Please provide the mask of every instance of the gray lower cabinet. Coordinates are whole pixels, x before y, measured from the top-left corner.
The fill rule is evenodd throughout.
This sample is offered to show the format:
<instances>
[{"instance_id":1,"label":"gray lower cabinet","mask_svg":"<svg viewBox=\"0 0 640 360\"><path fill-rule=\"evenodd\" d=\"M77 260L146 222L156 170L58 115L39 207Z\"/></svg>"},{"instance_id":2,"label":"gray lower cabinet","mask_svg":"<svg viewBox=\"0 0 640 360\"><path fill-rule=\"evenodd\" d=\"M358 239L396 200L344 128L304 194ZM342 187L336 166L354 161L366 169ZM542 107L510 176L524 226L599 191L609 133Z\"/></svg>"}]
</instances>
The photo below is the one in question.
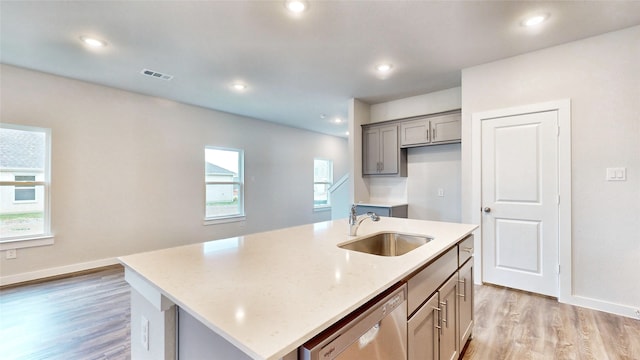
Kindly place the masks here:
<instances>
[{"instance_id":1,"label":"gray lower cabinet","mask_svg":"<svg viewBox=\"0 0 640 360\"><path fill-rule=\"evenodd\" d=\"M473 284L473 260L469 259L460 269L458 272L458 303L457 307L458 311L458 336L459 352L461 353L466 343L471 337L473 326Z\"/></svg>"},{"instance_id":2,"label":"gray lower cabinet","mask_svg":"<svg viewBox=\"0 0 640 360\"><path fill-rule=\"evenodd\" d=\"M432 263L408 279L408 309L409 317L407 322L408 338L407 346L408 360L455 360L460 357L465 344L470 339L473 327L473 266L472 253L473 236L469 236Z\"/></svg>"},{"instance_id":3,"label":"gray lower cabinet","mask_svg":"<svg viewBox=\"0 0 640 360\"><path fill-rule=\"evenodd\" d=\"M434 360L439 358L439 325L439 295L436 293L408 320L408 341L407 345L408 353L408 360Z\"/></svg>"},{"instance_id":4,"label":"gray lower cabinet","mask_svg":"<svg viewBox=\"0 0 640 360\"><path fill-rule=\"evenodd\" d=\"M456 274L449 279L408 321L408 360L440 359L453 360L458 359L457 332L457 311L458 279Z\"/></svg>"},{"instance_id":5,"label":"gray lower cabinet","mask_svg":"<svg viewBox=\"0 0 640 360\"><path fill-rule=\"evenodd\" d=\"M365 214L369 212L373 212L380 216L406 218L408 217L408 204L396 205L366 205L356 204L356 211L357 215Z\"/></svg>"}]
</instances>

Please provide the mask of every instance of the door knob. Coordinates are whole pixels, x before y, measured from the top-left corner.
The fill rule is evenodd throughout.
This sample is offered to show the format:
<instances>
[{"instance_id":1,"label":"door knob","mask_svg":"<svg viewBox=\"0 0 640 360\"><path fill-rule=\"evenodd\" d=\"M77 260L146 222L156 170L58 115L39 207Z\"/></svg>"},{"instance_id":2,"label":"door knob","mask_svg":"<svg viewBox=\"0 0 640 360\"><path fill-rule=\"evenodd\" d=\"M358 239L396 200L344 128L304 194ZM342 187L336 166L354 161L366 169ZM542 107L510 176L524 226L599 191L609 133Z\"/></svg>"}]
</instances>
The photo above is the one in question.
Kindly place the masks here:
<instances>
[{"instance_id":1,"label":"door knob","mask_svg":"<svg viewBox=\"0 0 640 360\"><path fill-rule=\"evenodd\" d=\"M488 207L484 207L483 211L486 213L492 212L490 211L492 210Z\"/></svg>"}]
</instances>

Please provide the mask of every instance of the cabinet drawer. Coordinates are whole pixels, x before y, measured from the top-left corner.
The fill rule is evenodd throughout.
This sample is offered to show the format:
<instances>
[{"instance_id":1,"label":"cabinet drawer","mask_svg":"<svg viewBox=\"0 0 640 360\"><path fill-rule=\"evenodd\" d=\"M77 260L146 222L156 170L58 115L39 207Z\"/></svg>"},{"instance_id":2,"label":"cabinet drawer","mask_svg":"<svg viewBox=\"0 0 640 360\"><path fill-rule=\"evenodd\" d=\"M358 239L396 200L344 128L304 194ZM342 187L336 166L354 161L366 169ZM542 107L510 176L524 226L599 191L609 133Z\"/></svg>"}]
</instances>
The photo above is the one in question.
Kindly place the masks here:
<instances>
[{"instance_id":1,"label":"cabinet drawer","mask_svg":"<svg viewBox=\"0 0 640 360\"><path fill-rule=\"evenodd\" d=\"M443 255L413 276L408 281L408 314L411 314L429 297L457 270L457 247L453 247Z\"/></svg>"},{"instance_id":2,"label":"cabinet drawer","mask_svg":"<svg viewBox=\"0 0 640 360\"><path fill-rule=\"evenodd\" d=\"M472 234L464 240L458 244L458 267L462 266L467 260L473 256L474 250L474 238Z\"/></svg>"}]
</instances>

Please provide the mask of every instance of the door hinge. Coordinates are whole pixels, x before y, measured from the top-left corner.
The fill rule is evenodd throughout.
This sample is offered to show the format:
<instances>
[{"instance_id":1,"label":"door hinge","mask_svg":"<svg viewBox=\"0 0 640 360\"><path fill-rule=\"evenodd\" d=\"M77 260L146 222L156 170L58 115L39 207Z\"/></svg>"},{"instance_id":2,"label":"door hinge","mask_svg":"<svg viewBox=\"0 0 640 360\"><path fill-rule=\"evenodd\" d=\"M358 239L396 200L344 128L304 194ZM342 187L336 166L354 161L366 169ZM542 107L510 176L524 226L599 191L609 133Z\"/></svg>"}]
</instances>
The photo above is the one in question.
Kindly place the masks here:
<instances>
[{"instance_id":1,"label":"door hinge","mask_svg":"<svg viewBox=\"0 0 640 360\"><path fill-rule=\"evenodd\" d=\"M558 126L557 129L557 136L561 135L560 134L560 126Z\"/></svg>"},{"instance_id":2,"label":"door hinge","mask_svg":"<svg viewBox=\"0 0 640 360\"><path fill-rule=\"evenodd\" d=\"M561 199L560 201L560 195L558 195L557 198L557 205L561 205L560 204Z\"/></svg>"},{"instance_id":3,"label":"door hinge","mask_svg":"<svg viewBox=\"0 0 640 360\"><path fill-rule=\"evenodd\" d=\"M560 265L558 265L557 272L559 275L561 270L561 269Z\"/></svg>"}]
</instances>

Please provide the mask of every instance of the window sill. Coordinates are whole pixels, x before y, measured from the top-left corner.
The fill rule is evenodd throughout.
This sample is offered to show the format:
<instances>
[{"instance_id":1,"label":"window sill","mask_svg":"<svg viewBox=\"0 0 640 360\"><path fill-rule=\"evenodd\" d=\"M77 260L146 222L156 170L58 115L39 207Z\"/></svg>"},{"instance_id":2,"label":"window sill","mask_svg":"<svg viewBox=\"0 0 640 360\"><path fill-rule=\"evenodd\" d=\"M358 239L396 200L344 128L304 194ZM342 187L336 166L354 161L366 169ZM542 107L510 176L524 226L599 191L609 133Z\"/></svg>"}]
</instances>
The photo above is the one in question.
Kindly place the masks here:
<instances>
[{"instance_id":1,"label":"window sill","mask_svg":"<svg viewBox=\"0 0 640 360\"><path fill-rule=\"evenodd\" d=\"M237 216L233 216L221 218L205 218L203 222L203 225L207 226L209 225L213 225L238 222L246 221L246 216L244 215L239 215Z\"/></svg>"},{"instance_id":2,"label":"window sill","mask_svg":"<svg viewBox=\"0 0 640 360\"><path fill-rule=\"evenodd\" d=\"M54 244L54 235L37 235L32 237L18 238L14 239L0 240L0 251L10 250L15 249L45 246Z\"/></svg>"},{"instance_id":3,"label":"window sill","mask_svg":"<svg viewBox=\"0 0 640 360\"><path fill-rule=\"evenodd\" d=\"M332 207L330 206L323 206L319 207L314 207L313 211L316 212L318 212L331 211Z\"/></svg>"}]
</instances>

